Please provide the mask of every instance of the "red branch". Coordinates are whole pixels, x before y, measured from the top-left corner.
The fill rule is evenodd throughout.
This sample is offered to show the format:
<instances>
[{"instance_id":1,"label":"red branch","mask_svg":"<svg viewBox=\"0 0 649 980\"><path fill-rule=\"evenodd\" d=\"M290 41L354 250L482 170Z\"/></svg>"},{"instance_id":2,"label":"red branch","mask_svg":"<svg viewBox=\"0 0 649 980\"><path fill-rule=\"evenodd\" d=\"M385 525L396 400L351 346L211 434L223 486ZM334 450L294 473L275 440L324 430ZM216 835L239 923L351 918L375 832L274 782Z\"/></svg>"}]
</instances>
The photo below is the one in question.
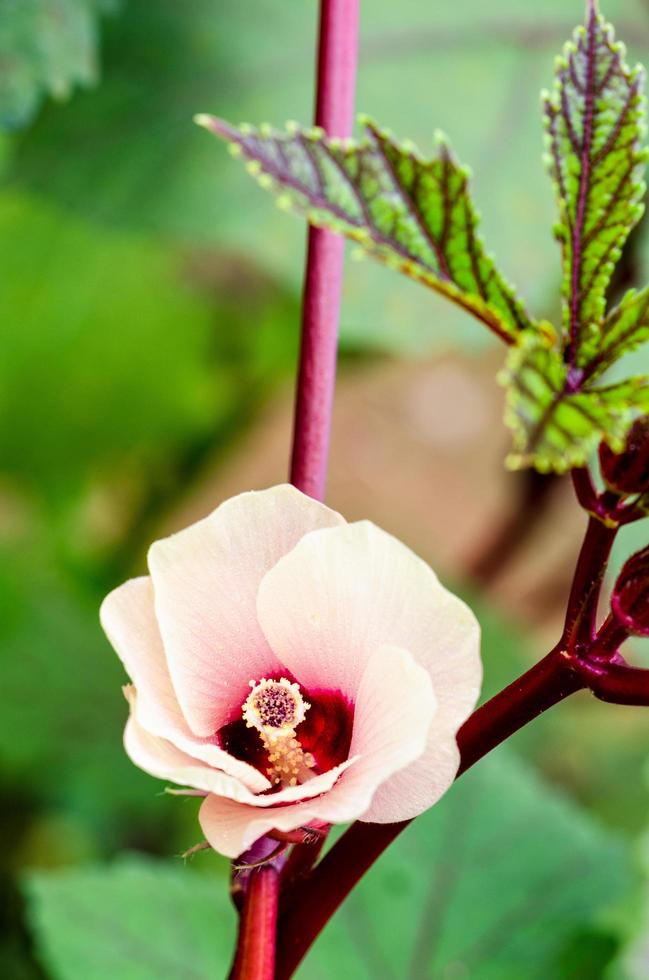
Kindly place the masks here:
<instances>
[{"instance_id":1,"label":"red branch","mask_svg":"<svg viewBox=\"0 0 649 980\"><path fill-rule=\"evenodd\" d=\"M575 571L567 607L563 639L564 644L591 643L594 637L598 600L608 559L617 531L617 527L604 524L596 517L590 516L584 540Z\"/></svg>"},{"instance_id":2,"label":"red branch","mask_svg":"<svg viewBox=\"0 0 649 980\"><path fill-rule=\"evenodd\" d=\"M270 863L251 872L247 884L244 904L240 920L236 954L229 980L274 980L278 902L280 877L278 870Z\"/></svg>"},{"instance_id":3,"label":"red branch","mask_svg":"<svg viewBox=\"0 0 649 980\"><path fill-rule=\"evenodd\" d=\"M298 489L319 500L324 499L335 377L344 252L344 239L330 231L311 227L308 233L307 254L303 296L301 346L296 398L290 480ZM322 0L321 4L315 120L330 136L347 137L352 133L357 60L359 0Z\"/></svg>"}]
</instances>

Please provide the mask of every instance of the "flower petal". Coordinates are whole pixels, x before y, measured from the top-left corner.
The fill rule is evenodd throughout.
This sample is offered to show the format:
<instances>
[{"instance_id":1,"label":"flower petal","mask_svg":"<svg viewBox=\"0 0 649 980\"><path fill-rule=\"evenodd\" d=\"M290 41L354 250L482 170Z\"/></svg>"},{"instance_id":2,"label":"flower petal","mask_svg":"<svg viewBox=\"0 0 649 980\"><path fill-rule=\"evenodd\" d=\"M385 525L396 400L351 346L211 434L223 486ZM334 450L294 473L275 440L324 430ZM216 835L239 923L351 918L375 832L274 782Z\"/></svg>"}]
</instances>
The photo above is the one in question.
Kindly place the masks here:
<instances>
[{"instance_id":1,"label":"flower petal","mask_svg":"<svg viewBox=\"0 0 649 980\"><path fill-rule=\"evenodd\" d=\"M127 698L140 725L150 733L168 740L190 755L240 780L252 791L261 792L270 788L271 784L265 776L252 766L231 756L217 745L198 739L188 727L174 692L155 615L152 583L149 577L141 577L126 582L108 595L102 604L100 618L105 631L122 662L137 691L137 698L131 690L127 690Z\"/></svg>"},{"instance_id":2,"label":"flower petal","mask_svg":"<svg viewBox=\"0 0 649 980\"><path fill-rule=\"evenodd\" d=\"M122 662L129 677L138 691L138 710L141 723L152 731L163 735L169 730L185 724L172 684L155 616L153 600L153 588L149 577L140 577L128 581L112 591L103 601L100 611L100 619L104 630Z\"/></svg>"},{"instance_id":3,"label":"flower petal","mask_svg":"<svg viewBox=\"0 0 649 980\"><path fill-rule=\"evenodd\" d=\"M458 727L473 707L479 692L482 673L479 651L479 625L467 605L443 587L430 567L397 539L366 521L313 532L307 535L266 574L259 588L258 609L259 621L273 651L304 688L340 688L343 693L354 698L363 670L373 652L384 643L405 648L429 671L438 702L440 723Z\"/></svg>"},{"instance_id":4,"label":"flower petal","mask_svg":"<svg viewBox=\"0 0 649 980\"><path fill-rule=\"evenodd\" d=\"M156 777L206 792L227 794L236 799L247 800L251 794L238 779L216 770L193 758L165 739L152 735L141 726L134 715L130 715L126 726L124 736L124 745L129 758L141 769Z\"/></svg>"},{"instance_id":5,"label":"flower petal","mask_svg":"<svg viewBox=\"0 0 649 980\"><path fill-rule=\"evenodd\" d=\"M175 535L154 544L149 553L149 565L154 583L156 611L174 687L189 725L196 735L209 736L231 719L233 703L241 703L246 696L248 681L281 668L257 623L256 600L259 584L266 572L310 530L344 524L343 517L286 484L259 492L244 493L227 501L208 517Z\"/></svg>"},{"instance_id":6,"label":"flower petal","mask_svg":"<svg viewBox=\"0 0 649 980\"><path fill-rule=\"evenodd\" d=\"M359 752L356 764L343 774L329 791L318 797L292 806L283 806L265 811L211 795L202 804L199 817L206 838L215 849L229 857L237 857L251 846L259 837L273 829L289 831L313 822L340 823L355 819L365 813L378 786L385 780L416 759L425 747L432 716L435 711L435 701L429 676L405 650L383 646L370 660L358 687L351 752Z\"/></svg>"}]
</instances>

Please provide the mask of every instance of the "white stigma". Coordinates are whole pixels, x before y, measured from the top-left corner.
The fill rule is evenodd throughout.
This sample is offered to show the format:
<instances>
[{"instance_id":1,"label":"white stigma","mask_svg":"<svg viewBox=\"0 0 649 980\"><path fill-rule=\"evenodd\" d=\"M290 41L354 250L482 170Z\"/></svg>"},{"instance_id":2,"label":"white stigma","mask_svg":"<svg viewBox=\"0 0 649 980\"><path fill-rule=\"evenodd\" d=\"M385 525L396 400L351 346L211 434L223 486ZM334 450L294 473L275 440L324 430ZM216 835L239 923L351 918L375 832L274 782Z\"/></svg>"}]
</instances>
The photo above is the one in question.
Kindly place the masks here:
<instances>
[{"instance_id":1,"label":"white stigma","mask_svg":"<svg viewBox=\"0 0 649 980\"><path fill-rule=\"evenodd\" d=\"M295 786L314 775L309 771L316 765L312 755L304 752L296 735L296 728L304 719L310 704L303 699L298 685L282 677L279 681L262 678L260 682L250 681L251 691L241 709L247 727L257 729L269 759L268 775L272 782L284 786Z\"/></svg>"}]
</instances>

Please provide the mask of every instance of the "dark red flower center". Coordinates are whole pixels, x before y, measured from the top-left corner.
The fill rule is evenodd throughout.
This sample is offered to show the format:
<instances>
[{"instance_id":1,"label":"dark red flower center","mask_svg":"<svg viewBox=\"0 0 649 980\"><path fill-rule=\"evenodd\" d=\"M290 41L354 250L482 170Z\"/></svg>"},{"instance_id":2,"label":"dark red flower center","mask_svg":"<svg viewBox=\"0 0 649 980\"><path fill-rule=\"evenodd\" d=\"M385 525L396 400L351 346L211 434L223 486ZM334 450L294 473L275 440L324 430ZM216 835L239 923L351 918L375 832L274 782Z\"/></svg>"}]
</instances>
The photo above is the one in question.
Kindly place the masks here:
<instances>
[{"instance_id":1,"label":"dark red flower center","mask_svg":"<svg viewBox=\"0 0 649 980\"><path fill-rule=\"evenodd\" d=\"M295 704L290 691L282 688L279 683L288 683L284 673L281 680L273 678L264 679L265 688L260 691L254 690L244 705L256 712L255 725L251 724L241 715L222 727L218 733L218 744L233 756L253 766L267 776L271 776L273 766L270 757L275 751L267 736L291 721L295 712ZM306 690L298 688L308 707L295 729L294 736L301 750L308 759L310 771L315 775L328 771L346 760L349 755L353 724L353 705L341 692L326 690Z\"/></svg>"}]
</instances>

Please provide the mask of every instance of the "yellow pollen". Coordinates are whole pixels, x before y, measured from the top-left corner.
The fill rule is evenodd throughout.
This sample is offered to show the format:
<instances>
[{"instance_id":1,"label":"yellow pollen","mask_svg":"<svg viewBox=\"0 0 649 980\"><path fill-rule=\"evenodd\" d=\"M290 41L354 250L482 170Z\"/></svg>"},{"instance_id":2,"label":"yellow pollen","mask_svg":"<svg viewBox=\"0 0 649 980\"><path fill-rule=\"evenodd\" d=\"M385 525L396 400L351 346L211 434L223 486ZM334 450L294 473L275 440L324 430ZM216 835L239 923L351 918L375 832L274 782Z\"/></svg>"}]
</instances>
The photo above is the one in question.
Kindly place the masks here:
<instances>
[{"instance_id":1,"label":"yellow pollen","mask_svg":"<svg viewBox=\"0 0 649 980\"><path fill-rule=\"evenodd\" d=\"M260 682L250 681L251 691L242 707L242 714L247 726L256 728L267 752L270 765L267 771L272 784L284 786L294 786L312 777L315 761L312 755L304 752L296 735L296 728L303 721L310 704L303 699L298 685L282 677L279 681L262 678Z\"/></svg>"}]
</instances>

